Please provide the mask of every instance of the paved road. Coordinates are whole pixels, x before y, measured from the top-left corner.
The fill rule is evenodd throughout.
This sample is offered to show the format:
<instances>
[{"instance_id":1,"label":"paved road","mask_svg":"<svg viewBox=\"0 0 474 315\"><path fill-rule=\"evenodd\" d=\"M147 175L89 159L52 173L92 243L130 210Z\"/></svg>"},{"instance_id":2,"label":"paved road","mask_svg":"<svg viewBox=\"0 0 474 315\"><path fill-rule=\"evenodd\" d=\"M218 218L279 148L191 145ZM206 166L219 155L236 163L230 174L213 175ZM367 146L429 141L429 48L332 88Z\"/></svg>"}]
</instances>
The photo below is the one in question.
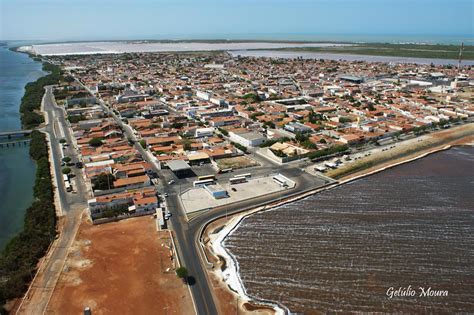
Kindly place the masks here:
<instances>
[{"instance_id":1,"label":"paved road","mask_svg":"<svg viewBox=\"0 0 474 315\"><path fill-rule=\"evenodd\" d=\"M244 201L230 205L216 208L197 217L186 223L184 212L179 202L176 194L170 195L168 202L174 214L171 218L173 228L176 234L180 250L180 255L189 272L196 279L196 284L192 286L192 290L196 303L198 303L198 314L217 314L210 284L207 278L204 263L201 258L199 241L201 228L208 223L218 218L254 208L261 204L265 204L297 194L324 185L324 181L301 171L295 168L289 168L281 167L280 169L274 168L274 171L278 171L296 181L297 186L296 188Z\"/></svg>"},{"instance_id":2,"label":"paved road","mask_svg":"<svg viewBox=\"0 0 474 315\"><path fill-rule=\"evenodd\" d=\"M47 87L43 100L44 111L46 112L48 123L42 130L49 135L50 143L50 149L53 155L54 162L52 166L59 175L57 184L59 196L59 200L63 213L64 224L57 240L53 243L53 247L46 257L45 262L41 268L37 276L32 283L29 293L25 298L23 303L17 313L20 314L43 314L45 313L54 288L58 280L69 249L73 241L80 222L82 211L87 207L87 190L82 178L81 171L77 169L73 169L73 174L76 175L74 187L77 193L66 192L61 173L61 166L62 150L59 140L64 137L70 144L72 139L66 124L63 110L57 107L52 94L51 87ZM70 146L64 150L64 154L77 161L76 151ZM65 127L61 130L59 124ZM53 179L53 185L56 185Z\"/></svg>"},{"instance_id":3,"label":"paved road","mask_svg":"<svg viewBox=\"0 0 474 315\"><path fill-rule=\"evenodd\" d=\"M99 103L103 108L118 124L129 139L135 142L134 146L146 161L150 162L154 170L159 176L160 182L159 186L161 191L169 193L167 203L170 211L173 215L170 219L172 229L175 233L177 248L181 263L189 270L189 275L195 279L195 283L190 287L198 315L211 315L218 314L210 285L201 256L198 242L200 229L210 221L221 217L253 208L260 204L270 203L276 200L298 194L325 185L325 180L308 174L304 172L294 164L282 166L275 165L257 156L252 156L262 164L261 168L256 168L251 172L260 174L281 173L288 176L296 182L296 188L229 205L216 208L188 222L185 212L178 200L179 189L183 188L178 185L168 185L168 178L173 175L168 171L161 170L152 155L141 147L131 127L123 122L100 98ZM219 176L226 177L236 175L232 173ZM92 94L90 90L79 81L77 81Z\"/></svg>"}]
</instances>

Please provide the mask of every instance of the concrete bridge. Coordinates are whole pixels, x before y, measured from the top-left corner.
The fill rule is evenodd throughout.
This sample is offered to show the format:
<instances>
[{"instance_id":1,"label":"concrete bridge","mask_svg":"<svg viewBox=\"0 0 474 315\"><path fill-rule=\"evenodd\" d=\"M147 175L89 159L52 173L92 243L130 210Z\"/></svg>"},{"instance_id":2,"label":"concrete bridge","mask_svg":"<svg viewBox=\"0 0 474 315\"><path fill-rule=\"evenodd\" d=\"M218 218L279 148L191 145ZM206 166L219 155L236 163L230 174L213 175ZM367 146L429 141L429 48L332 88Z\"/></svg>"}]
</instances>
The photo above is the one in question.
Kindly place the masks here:
<instances>
[{"instance_id":1,"label":"concrete bridge","mask_svg":"<svg viewBox=\"0 0 474 315\"><path fill-rule=\"evenodd\" d=\"M30 135L33 130L18 130L14 131L6 131L0 132L0 139L4 138L11 139L17 137L25 137Z\"/></svg>"},{"instance_id":2,"label":"concrete bridge","mask_svg":"<svg viewBox=\"0 0 474 315\"><path fill-rule=\"evenodd\" d=\"M25 138L21 139L17 139L13 141L4 142L0 142L0 149L5 148L12 148L17 146L21 147L22 146L27 146L31 140L30 138Z\"/></svg>"}]
</instances>

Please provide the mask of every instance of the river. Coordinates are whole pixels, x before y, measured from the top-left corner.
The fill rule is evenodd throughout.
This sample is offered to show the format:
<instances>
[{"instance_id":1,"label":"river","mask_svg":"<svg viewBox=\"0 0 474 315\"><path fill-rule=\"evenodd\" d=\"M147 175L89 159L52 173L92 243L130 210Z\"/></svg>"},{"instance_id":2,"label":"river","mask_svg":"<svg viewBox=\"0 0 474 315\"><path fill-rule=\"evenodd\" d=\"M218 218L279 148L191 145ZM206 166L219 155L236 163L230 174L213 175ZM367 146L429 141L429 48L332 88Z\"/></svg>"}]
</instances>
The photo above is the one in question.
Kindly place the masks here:
<instances>
[{"instance_id":1,"label":"river","mask_svg":"<svg viewBox=\"0 0 474 315\"><path fill-rule=\"evenodd\" d=\"M32 202L33 198L33 188L35 176L35 164L28 154L29 147L24 145L0 149L0 196L2 196L0 206L0 250L4 247L8 240L22 230L25 211ZM21 130L19 107L24 91L24 86L29 82L34 81L44 74L41 63L34 61L25 54L11 51L3 45L0 49L0 131Z\"/></svg>"},{"instance_id":2,"label":"river","mask_svg":"<svg viewBox=\"0 0 474 315\"><path fill-rule=\"evenodd\" d=\"M241 278L248 294L267 300L279 301L292 311L306 314L364 312L434 313L474 312L474 147L450 149L338 187L281 207L247 217L235 231L223 243L238 262ZM410 287L415 291L415 296L389 298L390 290ZM419 296L421 288L448 292L448 296L438 297Z\"/></svg>"}]
</instances>

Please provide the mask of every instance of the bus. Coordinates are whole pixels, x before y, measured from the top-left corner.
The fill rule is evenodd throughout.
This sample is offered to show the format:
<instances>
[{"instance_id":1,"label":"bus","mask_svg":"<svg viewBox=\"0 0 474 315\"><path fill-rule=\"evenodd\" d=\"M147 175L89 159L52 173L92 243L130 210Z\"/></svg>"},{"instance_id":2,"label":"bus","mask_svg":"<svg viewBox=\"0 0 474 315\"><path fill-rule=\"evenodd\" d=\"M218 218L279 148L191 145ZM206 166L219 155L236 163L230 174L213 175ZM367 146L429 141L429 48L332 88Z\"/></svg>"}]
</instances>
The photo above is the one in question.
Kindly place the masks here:
<instances>
[{"instance_id":1,"label":"bus","mask_svg":"<svg viewBox=\"0 0 474 315\"><path fill-rule=\"evenodd\" d=\"M274 180L282 187L288 187L288 185L285 179L280 175L275 175L277 176L273 176L273 180Z\"/></svg>"},{"instance_id":2,"label":"bus","mask_svg":"<svg viewBox=\"0 0 474 315\"><path fill-rule=\"evenodd\" d=\"M227 169L223 169L219 170L219 173L226 173L234 171L233 170L233 168L225 168Z\"/></svg>"},{"instance_id":3,"label":"bus","mask_svg":"<svg viewBox=\"0 0 474 315\"><path fill-rule=\"evenodd\" d=\"M206 180L202 180L194 181L193 184L194 187L201 187L201 186L213 184L215 180L213 179L204 179Z\"/></svg>"},{"instance_id":4,"label":"bus","mask_svg":"<svg viewBox=\"0 0 474 315\"><path fill-rule=\"evenodd\" d=\"M247 173L243 174L236 175L233 177L237 178L241 177L246 178L251 178L251 173Z\"/></svg>"},{"instance_id":5,"label":"bus","mask_svg":"<svg viewBox=\"0 0 474 315\"><path fill-rule=\"evenodd\" d=\"M245 177L234 177L229 179L229 182L231 185L241 183L247 182L247 178Z\"/></svg>"},{"instance_id":6,"label":"bus","mask_svg":"<svg viewBox=\"0 0 474 315\"><path fill-rule=\"evenodd\" d=\"M205 175L201 176L198 176L198 179L199 181L213 179L211 180L215 180L215 175Z\"/></svg>"}]
</instances>

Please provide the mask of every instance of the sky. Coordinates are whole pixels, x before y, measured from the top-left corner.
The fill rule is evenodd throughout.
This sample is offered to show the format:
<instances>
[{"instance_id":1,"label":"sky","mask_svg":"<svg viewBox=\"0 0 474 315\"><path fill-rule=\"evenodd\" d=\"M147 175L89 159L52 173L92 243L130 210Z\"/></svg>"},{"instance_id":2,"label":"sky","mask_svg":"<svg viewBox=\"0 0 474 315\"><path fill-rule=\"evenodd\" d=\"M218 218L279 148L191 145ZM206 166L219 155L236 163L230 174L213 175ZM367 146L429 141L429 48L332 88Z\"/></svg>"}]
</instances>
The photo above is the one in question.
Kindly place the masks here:
<instances>
[{"instance_id":1,"label":"sky","mask_svg":"<svg viewBox=\"0 0 474 315\"><path fill-rule=\"evenodd\" d=\"M73 40L208 38L286 38L293 39L309 37L313 35L325 35L329 37L350 36L449 36L474 37L474 0L214 0L75 0L0 0L0 40L48 40L52 41Z\"/></svg>"}]
</instances>

